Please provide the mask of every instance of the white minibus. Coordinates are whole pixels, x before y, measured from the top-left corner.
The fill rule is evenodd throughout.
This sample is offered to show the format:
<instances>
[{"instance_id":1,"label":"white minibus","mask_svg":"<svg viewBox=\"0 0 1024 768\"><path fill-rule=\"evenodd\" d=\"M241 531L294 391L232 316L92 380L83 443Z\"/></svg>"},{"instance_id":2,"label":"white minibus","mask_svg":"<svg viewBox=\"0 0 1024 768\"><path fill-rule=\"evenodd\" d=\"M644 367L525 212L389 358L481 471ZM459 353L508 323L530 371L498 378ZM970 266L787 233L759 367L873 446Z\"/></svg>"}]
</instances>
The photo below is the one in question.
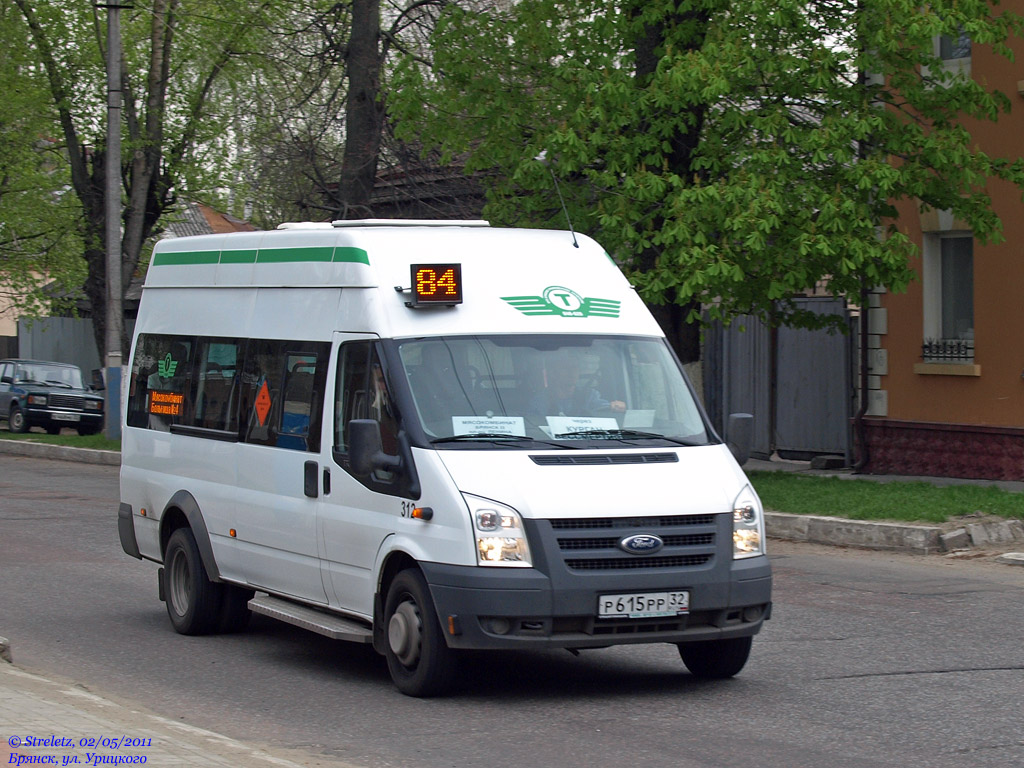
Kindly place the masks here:
<instances>
[{"instance_id":1,"label":"white minibus","mask_svg":"<svg viewBox=\"0 0 1024 768\"><path fill-rule=\"evenodd\" d=\"M439 694L452 686L463 649L593 648L636 643L674 643L686 667L697 676L720 679L739 673L772 606L762 504L740 467L749 441L716 434L658 325L611 258L593 240L566 232L494 228L481 221L368 221L282 224L277 230L164 239L153 250L135 328L123 425L119 536L125 553L159 564L159 593L175 630L185 634L240 631L256 612L338 639L371 644L384 656L397 689L414 697ZM731 417L729 433L749 431L749 415Z\"/></svg>"}]
</instances>

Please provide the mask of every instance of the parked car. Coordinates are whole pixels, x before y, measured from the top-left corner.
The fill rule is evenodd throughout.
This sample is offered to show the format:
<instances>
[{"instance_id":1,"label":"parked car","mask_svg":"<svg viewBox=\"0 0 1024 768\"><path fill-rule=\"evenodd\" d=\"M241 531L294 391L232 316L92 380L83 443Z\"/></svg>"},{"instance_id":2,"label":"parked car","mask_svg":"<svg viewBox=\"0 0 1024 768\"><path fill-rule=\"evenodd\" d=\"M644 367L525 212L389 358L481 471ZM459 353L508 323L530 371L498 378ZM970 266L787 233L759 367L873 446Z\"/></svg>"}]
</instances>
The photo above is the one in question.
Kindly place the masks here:
<instances>
[{"instance_id":1,"label":"parked car","mask_svg":"<svg viewBox=\"0 0 1024 768\"><path fill-rule=\"evenodd\" d=\"M85 384L81 370L76 366L64 363L19 359L0 360L0 419L7 419L9 431L25 434L32 426L43 427L49 434L58 434L63 427L74 427L81 435L94 434L102 429L104 417L104 399Z\"/></svg>"}]
</instances>

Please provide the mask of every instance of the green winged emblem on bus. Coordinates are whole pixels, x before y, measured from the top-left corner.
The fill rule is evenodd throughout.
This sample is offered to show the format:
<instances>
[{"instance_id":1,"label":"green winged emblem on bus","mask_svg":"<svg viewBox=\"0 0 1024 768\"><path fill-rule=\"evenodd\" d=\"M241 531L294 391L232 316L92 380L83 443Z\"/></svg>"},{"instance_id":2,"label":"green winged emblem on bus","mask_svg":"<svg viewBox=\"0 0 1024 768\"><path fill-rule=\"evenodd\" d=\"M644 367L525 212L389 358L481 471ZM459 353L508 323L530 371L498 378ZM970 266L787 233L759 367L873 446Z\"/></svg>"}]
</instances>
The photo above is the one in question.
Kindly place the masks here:
<instances>
[{"instance_id":1,"label":"green winged emblem on bus","mask_svg":"<svg viewBox=\"0 0 1024 768\"><path fill-rule=\"evenodd\" d=\"M589 297L585 298L570 289L559 286L550 286L540 295L516 296L500 297L525 315L552 315L566 317L587 317L594 316L615 318L619 316L621 301Z\"/></svg>"},{"instance_id":2,"label":"green winged emblem on bus","mask_svg":"<svg viewBox=\"0 0 1024 768\"><path fill-rule=\"evenodd\" d=\"M179 363L171 358L171 354L169 352L164 359L158 361L158 374L160 378L170 378L174 376L177 367Z\"/></svg>"}]
</instances>

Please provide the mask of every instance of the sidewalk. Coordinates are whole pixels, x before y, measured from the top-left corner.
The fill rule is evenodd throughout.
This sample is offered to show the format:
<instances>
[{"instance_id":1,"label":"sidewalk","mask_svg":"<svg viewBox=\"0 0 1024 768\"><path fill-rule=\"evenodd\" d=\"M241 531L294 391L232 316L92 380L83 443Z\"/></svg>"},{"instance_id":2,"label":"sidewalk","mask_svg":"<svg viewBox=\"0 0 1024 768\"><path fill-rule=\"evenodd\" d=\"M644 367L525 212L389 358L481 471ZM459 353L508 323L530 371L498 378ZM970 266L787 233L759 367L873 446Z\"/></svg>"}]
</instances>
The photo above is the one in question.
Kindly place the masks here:
<instances>
[{"instance_id":1,"label":"sidewalk","mask_svg":"<svg viewBox=\"0 0 1024 768\"><path fill-rule=\"evenodd\" d=\"M27 672L4 660L0 660L0 737L4 740L8 755L0 754L3 765L68 765L145 764L159 768L190 768L197 766L217 768L356 768L352 765L295 750L266 750L93 694L79 684L54 680Z\"/></svg>"}]
</instances>

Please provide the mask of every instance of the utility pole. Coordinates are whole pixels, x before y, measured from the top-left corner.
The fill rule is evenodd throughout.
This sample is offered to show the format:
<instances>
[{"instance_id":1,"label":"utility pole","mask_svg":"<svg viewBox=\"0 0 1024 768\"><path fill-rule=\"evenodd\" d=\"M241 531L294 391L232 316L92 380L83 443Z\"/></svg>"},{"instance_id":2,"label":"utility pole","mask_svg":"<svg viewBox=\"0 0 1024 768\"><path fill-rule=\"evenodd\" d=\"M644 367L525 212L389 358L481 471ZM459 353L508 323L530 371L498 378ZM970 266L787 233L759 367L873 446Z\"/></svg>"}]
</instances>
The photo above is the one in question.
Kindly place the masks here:
<instances>
[{"instance_id":1,"label":"utility pole","mask_svg":"<svg viewBox=\"0 0 1024 768\"><path fill-rule=\"evenodd\" d=\"M112 3L96 6L107 9L108 22L107 47L107 101L108 110L105 199L107 297L106 306L106 374L105 403L106 421L105 434L108 439L117 440L121 437L122 340L123 309L121 234L121 120L122 95L121 88L121 56L120 11L123 6Z\"/></svg>"}]
</instances>

